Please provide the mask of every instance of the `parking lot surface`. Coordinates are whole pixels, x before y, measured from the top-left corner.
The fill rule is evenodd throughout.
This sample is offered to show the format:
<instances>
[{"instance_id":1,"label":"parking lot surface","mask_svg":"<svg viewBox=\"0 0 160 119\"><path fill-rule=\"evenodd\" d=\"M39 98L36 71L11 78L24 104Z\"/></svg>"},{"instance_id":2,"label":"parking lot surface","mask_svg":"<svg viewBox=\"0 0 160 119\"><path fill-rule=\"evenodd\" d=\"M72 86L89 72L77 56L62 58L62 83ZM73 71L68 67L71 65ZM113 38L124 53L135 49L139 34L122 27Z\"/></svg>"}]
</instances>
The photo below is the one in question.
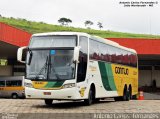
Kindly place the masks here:
<instances>
[{"instance_id":1,"label":"parking lot surface","mask_svg":"<svg viewBox=\"0 0 160 119\"><path fill-rule=\"evenodd\" d=\"M160 100L136 100L126 101L128 102L122 101L116 102L113 100L104 100L90 106L84 106L83 102L73 102L55 101L52 106L46 106L43 100L24 99L0 99L0 113L160 113Z\"/></svg>"}]
</instances>

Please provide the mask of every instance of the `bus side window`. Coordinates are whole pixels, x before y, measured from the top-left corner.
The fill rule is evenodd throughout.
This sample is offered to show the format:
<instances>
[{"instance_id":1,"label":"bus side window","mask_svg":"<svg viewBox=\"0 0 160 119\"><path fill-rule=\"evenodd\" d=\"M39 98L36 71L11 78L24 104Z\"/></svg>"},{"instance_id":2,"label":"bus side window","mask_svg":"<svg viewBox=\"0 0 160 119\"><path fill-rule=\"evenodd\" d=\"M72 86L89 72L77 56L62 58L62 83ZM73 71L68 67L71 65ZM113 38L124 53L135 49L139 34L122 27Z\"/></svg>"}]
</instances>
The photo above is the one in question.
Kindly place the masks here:
<instances>
[{"instance_id":1,"label":"bus side window","mask_svg":"<svg viewBox=\"0 0 160 119\"><path fill-rule=\"evenodd\" d=\"M5 81L0 81L0 87L5 87Z\"/></svg>"},{"instance_id":2,"label":"bus side window","mask_svg":"<svg viewBox=\"0 0 160 119\"><path fill-rule=\"evenodd\" d=\"M21 86L22 85L22 81L16 80L14 81L6 81L6 86L11 87Z\"/></svg>"},{"instance_id":3,"label":"bus side window","mask_svg":"<svg viewBox=\"0 0 160 119\"><path fill-rule=\"evenodd\" d=\"M88 38L86 37L80 37L79 43L81 47L79 55L79 62L78 67L77 78L77 82L81 82L85 80L86 76L87 67L88 55Z\"/></svg>"}]
</instances>

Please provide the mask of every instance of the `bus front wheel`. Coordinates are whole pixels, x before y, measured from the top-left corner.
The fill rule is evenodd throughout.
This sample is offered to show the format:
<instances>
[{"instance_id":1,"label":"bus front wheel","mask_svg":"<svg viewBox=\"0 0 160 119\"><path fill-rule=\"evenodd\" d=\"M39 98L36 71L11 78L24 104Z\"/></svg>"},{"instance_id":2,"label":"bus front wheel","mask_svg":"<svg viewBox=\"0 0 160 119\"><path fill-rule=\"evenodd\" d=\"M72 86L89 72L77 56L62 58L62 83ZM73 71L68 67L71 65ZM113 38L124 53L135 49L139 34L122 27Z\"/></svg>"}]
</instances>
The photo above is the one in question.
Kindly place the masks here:
<instances>
[{"instance_id":1,"label":"bus front wheel","mask_svg":"<svg viewBox=\"0 0 160 119\"><path fill-rule=\"evenodd\" d=\"M49 106L52 105L53 101L52 99L45 99L45 104Z\"/></svg>"},{"instance_id":2,"label":"bus front wheel","mask_svg":"<svg viewBox=\"0 0 160 119\"><path fill-rule=\"evenodd\" d=\"M89 91L88 97L89 98L84 100L85 105L89 106L90 105L94 102L95 98L95 93L92 87Z\"/></svg>"}]
</instances>

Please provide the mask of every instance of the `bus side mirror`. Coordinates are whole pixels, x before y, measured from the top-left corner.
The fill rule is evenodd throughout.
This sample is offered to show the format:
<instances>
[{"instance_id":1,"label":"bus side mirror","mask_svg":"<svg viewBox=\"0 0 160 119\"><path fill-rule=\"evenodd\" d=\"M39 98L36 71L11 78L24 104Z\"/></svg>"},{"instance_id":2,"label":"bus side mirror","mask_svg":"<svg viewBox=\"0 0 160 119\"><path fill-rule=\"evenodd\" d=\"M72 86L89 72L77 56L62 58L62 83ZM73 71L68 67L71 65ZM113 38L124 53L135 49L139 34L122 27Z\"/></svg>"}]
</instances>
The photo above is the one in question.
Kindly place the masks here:
<instances>
[{"instance_id":1,"label":"bus side mirror","mask_svg":"<svg viewBox=\"0 0 160 119\"><path fill-rule=\"evenodd\" d=\"M79 54L80 46L76 47L74 49L74 60L73 58L74 62L79 63Z\"/></svg>"},{"instance_id":2,"label":"bus side mirror","mask_svg":"<svg viewBox=\"0 0 160 119\"><path fill-rule=\"evenodd\" d=\"M30 65L32 58L32 52L28 47L28 56L26 62L27 65Z\"/></svg>"},{"instance_id":3,"label":"bus side mirror","mask_svg":"<svg viewBox=\"0 0 160 119\"><path fill-rule=\"evenodd\" d=\"M24 63L26 62L22 60L23 52L27 47L28 46L24 46L24 47L19 48L17 52L17 60L22 63Z\"/></svg>"}]
</instances>

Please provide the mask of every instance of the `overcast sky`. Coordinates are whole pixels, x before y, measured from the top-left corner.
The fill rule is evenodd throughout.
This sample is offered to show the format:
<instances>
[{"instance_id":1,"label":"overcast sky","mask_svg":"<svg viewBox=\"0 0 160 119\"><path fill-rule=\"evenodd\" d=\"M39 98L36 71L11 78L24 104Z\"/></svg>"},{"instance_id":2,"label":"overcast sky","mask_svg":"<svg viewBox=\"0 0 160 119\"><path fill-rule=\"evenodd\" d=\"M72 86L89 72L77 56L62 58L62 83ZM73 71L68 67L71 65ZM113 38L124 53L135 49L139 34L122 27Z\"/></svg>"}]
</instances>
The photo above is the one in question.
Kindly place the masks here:
<instances>
[{"instance_id":1,"label":"overcast sky","mask_svg":"<svg viewBox=\"0 0 160 119\"><path fill-rule=\"evenodd\" d=\"M84 23L86 20L90 20L94 22L93 28L98 28L97 26L97 22L102 22L105 30L109 30L125 32L137 33L158 34L160 35L160 0L0 0L0 14L3 16L8 17L25 18L29 20L37 21L41 21L52 24L58 24L57 20L62 17L66 17L71 19L74 22L70 25L73 26L80 27L84 27ZM123 7L123 5L118 3L121 1L153 1L153 2L157 1L159 3L153 6L155 7Z\"/></svg>"}]
</instances>

